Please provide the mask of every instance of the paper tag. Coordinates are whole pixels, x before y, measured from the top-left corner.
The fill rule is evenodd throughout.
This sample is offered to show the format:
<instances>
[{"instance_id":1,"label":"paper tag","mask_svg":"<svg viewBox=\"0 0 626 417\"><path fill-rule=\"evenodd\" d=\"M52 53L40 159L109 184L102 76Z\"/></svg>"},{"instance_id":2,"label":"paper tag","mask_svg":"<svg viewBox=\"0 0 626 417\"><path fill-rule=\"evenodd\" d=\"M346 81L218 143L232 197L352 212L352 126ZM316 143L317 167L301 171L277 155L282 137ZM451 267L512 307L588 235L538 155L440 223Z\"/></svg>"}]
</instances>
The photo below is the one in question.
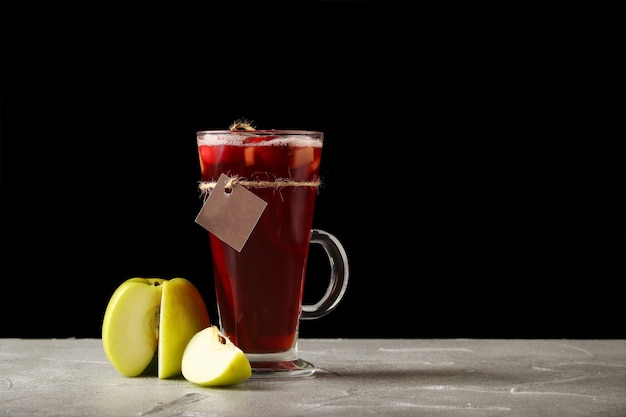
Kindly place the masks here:
<instances>
[{"instance_id":1,"label":"paper tag","mask_svg":"<svg viewBox=\"0 0 626 417\"><path fill-rule=\"evenodd\" d=\"M225 189L229 178L226 174L221 174L216 185L205 201L195 221L234 249L240 252L251 234L266 206L266 202L244 187L236 183L229 192Z\"/></svg>"}]
</instances>

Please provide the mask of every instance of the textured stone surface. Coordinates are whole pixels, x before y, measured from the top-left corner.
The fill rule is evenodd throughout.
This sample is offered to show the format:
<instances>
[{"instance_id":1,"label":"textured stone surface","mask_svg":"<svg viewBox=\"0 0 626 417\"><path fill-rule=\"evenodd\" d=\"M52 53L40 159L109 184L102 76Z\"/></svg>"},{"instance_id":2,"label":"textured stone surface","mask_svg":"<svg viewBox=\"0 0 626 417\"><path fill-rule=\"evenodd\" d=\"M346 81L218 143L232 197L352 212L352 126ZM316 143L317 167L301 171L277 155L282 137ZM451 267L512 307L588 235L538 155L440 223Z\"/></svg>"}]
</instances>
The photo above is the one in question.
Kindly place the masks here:
<instances>
[{"instance_id":1,"label":"textured stone surface","mask_svg":"<svg viewBox=\"0 0 626 417\"><path fill-rule=\"evenodd\" d=\"M195 386L182 378L162 380L152 376L129 378L120 375L107 361L99 339L0 339L0 417L35 416L204 416L417 416L626 416L626 340L568 340L388 339L305 339L300 341L300 357L315 364L319 369L314 378L295 380L249 380L239 385L226 388L206 388Z\"/></svg>"}]
</instances>

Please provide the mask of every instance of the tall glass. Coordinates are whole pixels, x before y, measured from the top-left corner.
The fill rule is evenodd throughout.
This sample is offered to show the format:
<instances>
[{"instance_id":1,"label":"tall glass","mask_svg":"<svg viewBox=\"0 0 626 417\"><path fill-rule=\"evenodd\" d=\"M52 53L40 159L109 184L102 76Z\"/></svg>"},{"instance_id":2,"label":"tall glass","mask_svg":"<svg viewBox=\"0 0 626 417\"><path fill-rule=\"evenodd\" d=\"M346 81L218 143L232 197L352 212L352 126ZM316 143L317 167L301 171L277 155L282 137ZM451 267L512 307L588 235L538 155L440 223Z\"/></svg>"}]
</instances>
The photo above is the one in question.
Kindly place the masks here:
<instances>
[{"instance_id":1,"label":"tall glass","mask_svg":"<svg viewBox=\"0 0 626 417\"><path fill-rule=\"evenodd\" d=\"M323 132L288 130L265 130L243 131L197 131L197 141L202 178L201 189L209 193L231 191L216 188L219 178L224 174L259 197L267 204L243 248L239 252L209 231L220 330L245 352L252 365L253 377L288 377L313 375L315 366L300 358L297 347L299 320L314 319L324 316L335 308L345 293L349 274L347 255L339 240L330 233L312 228L314 209L319 183L319 171L323 141ZM303 306L303 294L310 244L321 244L329 260L330 276L327 292L317 303Z\"/></svg>"}]
</instances>

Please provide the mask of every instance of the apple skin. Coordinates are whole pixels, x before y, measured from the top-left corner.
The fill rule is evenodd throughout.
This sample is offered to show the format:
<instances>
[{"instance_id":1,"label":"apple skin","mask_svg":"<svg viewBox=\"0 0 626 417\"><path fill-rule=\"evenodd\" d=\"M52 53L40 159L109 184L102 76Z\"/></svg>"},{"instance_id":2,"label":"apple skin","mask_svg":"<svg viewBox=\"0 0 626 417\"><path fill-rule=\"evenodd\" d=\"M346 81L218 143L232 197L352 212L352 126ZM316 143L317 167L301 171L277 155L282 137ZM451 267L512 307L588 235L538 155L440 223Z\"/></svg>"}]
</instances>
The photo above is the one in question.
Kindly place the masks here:
<instances>
[{"instance_id":1,"label":"apple skin","mask_svg":"<svg viewBox=\"0 0 626 417\"><path fill-rule=\"evenodd\" d=\"M175 278L168 280L161 278L145 278L135 277L125 281L114 291L105 311L102 328L102 341L105 354L112 365L123 375L133 377L143 374L156 359L157 374L159 378L167 378L181 374L182 355L186 345L194 334L211 324L206 306L197 288L189 281L184 278Z\"/></svg>"},{"instance_id":2,"label":"apple skin","mask_svg":"<svg viewBox=\"0 0 626 417\"><path fill-rule=\"evenodd\" d=\"M158 349L158 378L163 379L181 375L181 364L184 351L191 338L199 331L210 326L211 324L206 306L200 293L189 281L183 278L175 278L164 282L162 295L160 315L160 333Z\"/></svg>"},{"instance_id":3,"label":"apple skin","mask_svg":"<svg viewBox=\"0 0 626 417\"><path fill-rule=\"evenodd\" d=\"M222 334L216 326L213 325L200 331L191 338L184 352L182 360L182 374L188 381L201 386L226 386L238 384L249 378L252 374L250 362L242 351L226 337Z\"/></svg>"}]
</instances>

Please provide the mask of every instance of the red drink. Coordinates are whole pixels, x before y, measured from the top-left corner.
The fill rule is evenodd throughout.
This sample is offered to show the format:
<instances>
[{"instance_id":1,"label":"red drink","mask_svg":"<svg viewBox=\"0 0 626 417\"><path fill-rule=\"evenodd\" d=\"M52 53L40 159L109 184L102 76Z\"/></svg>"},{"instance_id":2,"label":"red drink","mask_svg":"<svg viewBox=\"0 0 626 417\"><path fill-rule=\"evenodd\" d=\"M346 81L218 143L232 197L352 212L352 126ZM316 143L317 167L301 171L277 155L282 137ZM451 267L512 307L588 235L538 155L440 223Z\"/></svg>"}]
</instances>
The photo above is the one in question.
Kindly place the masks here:
<instances>
[{"instance_id":1,"label":"red drink","mask_svg":"<svg viewBox=\"0 0 626 417\"><path fill-rule=\"evenodd\" d=\"M292 349L296 340L301 307L317 187L307 184L318 180L322 146L322 133L293 131L288 135L275 135L273 131L248 131L246 132L198 132L198 147L203 181L216 182L221 174L254 182L277 182L278 187L249 185L245 186L268 204L242 251L238 252L209 232L214 268L214 277L221 330L246 353L269 353L284 352Z\"/></svg>"}]
</instances>

